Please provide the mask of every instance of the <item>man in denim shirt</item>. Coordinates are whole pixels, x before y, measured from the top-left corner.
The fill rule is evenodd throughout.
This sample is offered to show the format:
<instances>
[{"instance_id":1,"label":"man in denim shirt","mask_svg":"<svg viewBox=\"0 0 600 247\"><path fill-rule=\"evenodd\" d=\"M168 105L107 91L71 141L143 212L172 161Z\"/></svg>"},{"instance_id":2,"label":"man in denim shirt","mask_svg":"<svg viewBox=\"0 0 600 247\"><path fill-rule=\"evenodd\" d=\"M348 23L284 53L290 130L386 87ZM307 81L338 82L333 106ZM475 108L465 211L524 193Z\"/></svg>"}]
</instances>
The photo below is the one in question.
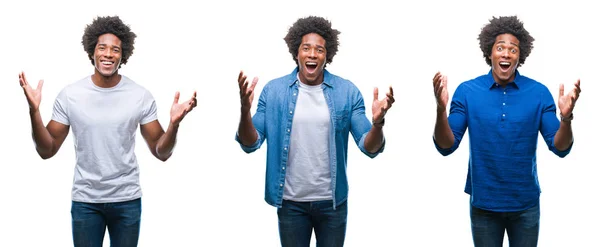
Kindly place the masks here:
<instances>
[{"instance_id":1,"label":"man in denim shirt","mask_svg":"<svg viewBox=\"0 0 600 247\"><path fill-rule=\"evenodd\" d=\"M246 153L256 151L268 138L265 195L266 202L278 208L279 229L282 246L309 246L313 228L318 246L343 246L346 228L348 184L346 174L348 138L350 132L361 151L372 158L383 151L385 141L382 129L386 112L394 101L392 87L383 100L378 100L378 91L375 87L372 107L373 125L367 119L362 95L354 84L325 70L326 64L330 63L338 50L338 39L339 31L331 28L331 23L324 18L312 16L298 19L290 29L284 39L298 67L290 74L276 79L266 84L260 96L256 113L252 118L250 111L257 79L249 82L242 71L238 78L241 101L241 118L236 139Z\"/></svg>"},{"instance_id":2,"label":"man in denim shirt","mask_svg":"<svg viewBox=\"0 0 600 247\"><path fill-rule=\"evenodd\" d=\"M564 95L564 85L560 85L558 105L560 111L561 121L556 118L556 108L551 94L546 86L530 78L521 75L516 69L525 62L533 47L533 39L516 16L493 18L482 30L479 36L480 45L487 63L491 68L489 73L460 84L454 93L449 114L446 118L446 108L448 100L447 78L438 72L433 79L434 92L437 100L437 118L434 133L434 142L437 149L442 155L449 155L457 149L468 126L469 129L470 151L469 166L465 190L470 196L470 212L472 233L475 246L502 246L505 229L508 235L510 246L524 247L537 246L540 214L539 203L540 188L537 177L536 150L539 130L549 149L560 157L564 157L569 153L573 143L573 135L571 127L574 106L581 90L579 80L575 83L572 91Z\"/></svg>"}]
</instances>

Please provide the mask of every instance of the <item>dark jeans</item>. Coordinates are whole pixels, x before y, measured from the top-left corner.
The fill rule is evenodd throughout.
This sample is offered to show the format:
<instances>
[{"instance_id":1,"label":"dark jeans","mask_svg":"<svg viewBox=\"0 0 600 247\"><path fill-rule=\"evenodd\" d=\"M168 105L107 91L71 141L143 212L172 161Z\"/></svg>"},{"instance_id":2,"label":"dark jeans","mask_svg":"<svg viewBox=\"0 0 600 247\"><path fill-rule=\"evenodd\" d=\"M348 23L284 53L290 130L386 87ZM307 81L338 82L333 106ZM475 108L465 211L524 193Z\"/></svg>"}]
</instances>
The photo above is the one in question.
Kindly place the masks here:
<instances>
[{"instance_id":1,"label":"dark jeans","mask_svg":"<svg viewBox=\"0 0 600 247\"><path fill-rule=\"evenodd\" d=\"M540 212L539 205L533 207L522 211L514 212L494 212L480 209L471 205L470 216L471 214L471 224L473 239L475 247L501 247L503 243L505 229L507 233L510 247L533 247L537 246L539 230L539 226Z\"/></svg>"},{"instance_id":2,"label":"dark jeans","mask_svg":"<svg viewBox=\"0 0 600 247\"><path fill-rule=\"evenodd\" d=\"M73 239L75 247L102 247L106 227L108 228L110 239L111 247L133 247L137 246L139 237L141 213L141 198L124 202L108 203L91 203L77 202L73 201L71 210L72 222Z\"/></svg>"},{"instance_id":3,"label":"dark jeans","mask_svg":"<svg viewBox=\"0 0 600 247\"><path fill-rule=\"evenodd\" d=\"M277 210L278 215L280 239L283 247L309 247L312 234L314 228L316 239L316 243L317 247L332 247L343 246L345 237L347 218L347 202L342 203L333 210L333 200L309 202L298 202L283 200L282 207Z\"/></svg>"}]
</instances>

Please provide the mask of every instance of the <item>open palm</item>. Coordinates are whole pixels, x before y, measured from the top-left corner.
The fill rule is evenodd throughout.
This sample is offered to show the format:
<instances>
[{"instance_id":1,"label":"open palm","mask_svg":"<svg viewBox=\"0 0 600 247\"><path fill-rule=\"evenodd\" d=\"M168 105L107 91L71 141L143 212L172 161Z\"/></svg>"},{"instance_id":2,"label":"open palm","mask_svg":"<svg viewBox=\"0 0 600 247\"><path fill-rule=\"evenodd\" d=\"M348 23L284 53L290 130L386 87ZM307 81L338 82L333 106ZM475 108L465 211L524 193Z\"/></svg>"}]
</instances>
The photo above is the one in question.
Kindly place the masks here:
<instances>
[{"instance_id":1,"label":"open palm","mask_svg":"<svg viewBox=\"0 0 600 247\"><path fill-rule=\"evenodd\" d=\"M179 124L183 119L186 115L188 113L197 105L196 93L195 91L191 99L181 103L178 103L180 94L179 92L176 92L170 115L171 115L171 123L175 124Z\"/></svg>"},{"instance_id":2,"label":"open palm","mask_svg":"<svg viewBox=\"0 0 600 247\"><path fill-rule=\"evenodd\" d=\"M574 84L574 88L566 95L564 95L564 86L562 83L560 86L559 91L558 106L560 110L560 112L563 117L567 117L570 116L574 108L576 102L578 98L581 91L580 86L580 80L579 80Z\"/></svg>"},{"instance_id":3,"label":"open palm","mask_svg":"<svg viewBox=\"0 0 600 247\"><path fill-rule=\"evenodd\" d=\"M43 80L39 81L37 86L34 90L27 81L27 80L23 71L19 75L19 80L20 84L23 89L25 94L31 110L38 110L41 102L41 93L43 85Z\"/></svg>"},{"instance_id":4,"label":"open palm","mask_svg":"<svg viewBox=\"0 0 600 247\"><path fill-rule=\"evenodd\" d=\"M378 88L374 88L374 99L372 104L372 108L373 122L376 123L381 123L383 120L387 111L392 107L392 105L395 101L393 94L393 90L391 86L390 85L389 90L386 94L385 98L384 98L380 100L378 98Z\"/></svg>"}]
</instances>

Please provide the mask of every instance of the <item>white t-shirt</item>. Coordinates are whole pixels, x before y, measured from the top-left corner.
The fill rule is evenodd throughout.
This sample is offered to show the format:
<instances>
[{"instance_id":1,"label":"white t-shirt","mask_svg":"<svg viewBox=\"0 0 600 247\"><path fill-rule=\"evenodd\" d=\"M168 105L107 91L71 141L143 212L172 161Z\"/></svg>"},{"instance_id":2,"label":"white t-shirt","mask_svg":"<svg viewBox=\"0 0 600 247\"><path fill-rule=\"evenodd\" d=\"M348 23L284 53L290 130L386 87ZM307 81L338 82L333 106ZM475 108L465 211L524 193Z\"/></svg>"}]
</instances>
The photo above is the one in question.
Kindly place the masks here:
<instances>
[{"instance_id":1,"label":"white t-shirt","mask_svg":"<svg viewBox=\"0 0 600 247\"><path fill-rule=\"evenodd\" d=\"M289 162L287 166L283 198L287 200L305 202L310 201L331 200L332 196L329 151L329 133L331 128L330 113L323 91L322 85L311 86L303 83L298 80L298 96L293 116L292 125L289 154Z\"/></svg>"},{"instance_id":2,"label":"white t-shirt","mask_svg":"<svg viewBox=\"0 0 600 247\"><path fill-rule=\"evenodd\" d=\"M139 170L137 161L134 153L136 133L138 126L157 120L157 110L153 96L148 91L125 76L121 75L121 81L115 86L111 88L102 88L95 85L92 81L90 76L67 86L60 92L55 101L52 120L66 125L70 125L73 133L76 159L72 192L72 201L99 203L127 201L140 198L142 194L139 182Z\"/></svg>"}]
</instances>

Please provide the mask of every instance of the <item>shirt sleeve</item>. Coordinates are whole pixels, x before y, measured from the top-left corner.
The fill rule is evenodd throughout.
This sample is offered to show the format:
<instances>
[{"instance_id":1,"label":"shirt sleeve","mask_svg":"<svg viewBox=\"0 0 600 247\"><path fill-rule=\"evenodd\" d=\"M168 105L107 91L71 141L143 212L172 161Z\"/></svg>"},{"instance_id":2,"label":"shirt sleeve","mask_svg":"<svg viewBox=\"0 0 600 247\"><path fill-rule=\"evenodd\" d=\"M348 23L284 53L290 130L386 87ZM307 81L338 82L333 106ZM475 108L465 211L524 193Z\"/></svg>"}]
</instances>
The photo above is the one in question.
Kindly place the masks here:
<instances>
[{"instance_id":1,"label":"shirt sleeve","mask_svg":"<svg viewBox=\"0 0 600 247\"><path fill-rule=\"evenodd\" d=\"M152 95L149 91L146 91L143 97L142 108L142 114L140 120L140 125L143 125L151 122L155 120L157 120L157 109L155 100Z\"/></svg>"},{"instance_id":2,"label":"shirt sleeve","mask_svg":"<svg viewBox=\"0 0 600 247\"><path fill-rule=\"evenodd\" d=\"M60 92L55 100L51 120L58 122L65 125L70 125L70 123L68 115L68 106L67 89L65 88Z\"/></svg>"},{"instance_id":3,"label":"shirt sleeve","mask_svg":"<svg viewBox=\"0 0 600 247\"><path fill-rule=\"evenodd\" d=\"M236 132L235 140L237 141L244 152L249 153L253 152L260 148L260 147L266 138L265 131L266 131L265 127L266 109L267 97L268 93L267 87L264 87L259 98L259 100L256 112L252 119L253 124L257 132L257 140L250 146L245 146L239 138L239 134Z\"/></svg>"},{"instance_id":4,"label":"shirt sleeve","mask_svg":"<svg viewBox=\"0 0 600 247\"><path fill-rule=\"evenodd\" d=\"M554 139L557 132L560 126L560 122L556 115L556 106L549 90L545 86L541 96L543 108L542 113L540 128L540 132L550 151L562 158L570 153L573 142L569 146L566 150L561 151L556 148L554 144Z\"/></svg>"},{"instance_id":5,"label":"shirt sleeve","mask_svg":"<svg viewBox=\"0 0 600 247\"><path fill-rule=\"evenodd\" d=\"M450 109L450 113L448 117L448 121L454 136L454 141L453 145L449 148L440 148L433 137L432 138L435 146L438 152L444 156L446 156L454 152L458 148L467 128L468 118L466 96L466 88L465 84L461 84L456 90L453 96Z\"/></svg>"}]
</instances>

